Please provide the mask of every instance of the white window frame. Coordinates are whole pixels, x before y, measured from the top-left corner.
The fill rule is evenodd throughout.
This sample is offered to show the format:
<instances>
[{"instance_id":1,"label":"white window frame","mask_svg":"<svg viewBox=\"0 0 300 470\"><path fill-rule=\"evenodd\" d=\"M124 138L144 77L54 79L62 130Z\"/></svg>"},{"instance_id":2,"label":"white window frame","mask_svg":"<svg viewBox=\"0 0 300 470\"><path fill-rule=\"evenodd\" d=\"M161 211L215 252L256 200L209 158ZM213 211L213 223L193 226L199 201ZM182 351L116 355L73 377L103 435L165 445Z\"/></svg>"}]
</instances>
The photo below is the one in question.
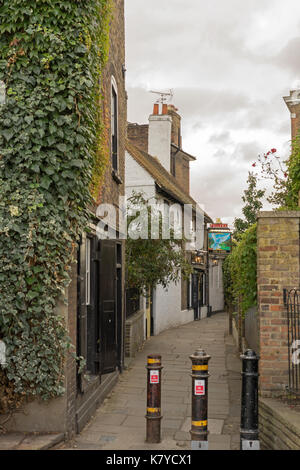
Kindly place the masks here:
<instances>
[{"instance_id":1,"label":"white window frame","mask_svg":"<svg viewBox=\"0 0 300 470\"><path fill-rule=\"evenodd\" d=\"M112 97L113 95L112 91L114 90L114 91L116 98L116 114L115 118L116 126L117 145L116 162L116 168L114 167L113 162L113 148L111 148L111 162L113 170L117 171L118 173L119 165L119 115L118 117L119 111L118 89L114 76L111 76L111 90L110 94L111 98L111 141L112 143L113 115L113 101Z\"/></svg>"}]
</instances>

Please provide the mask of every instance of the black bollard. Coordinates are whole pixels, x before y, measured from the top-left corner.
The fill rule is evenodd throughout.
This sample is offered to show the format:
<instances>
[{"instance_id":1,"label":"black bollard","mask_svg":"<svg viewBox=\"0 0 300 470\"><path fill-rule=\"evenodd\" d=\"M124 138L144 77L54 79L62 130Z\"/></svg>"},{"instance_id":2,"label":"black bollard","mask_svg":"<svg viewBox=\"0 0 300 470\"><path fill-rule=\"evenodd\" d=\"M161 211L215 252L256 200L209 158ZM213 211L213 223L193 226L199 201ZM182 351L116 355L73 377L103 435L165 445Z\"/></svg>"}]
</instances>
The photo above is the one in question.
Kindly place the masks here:
<instances>
[{"instance_id":1,"label":"black bollard","mask_svg":"<svg viewBox=\"0 0 300 470\"><path fill-rule=\"evenodd\" d=\"M240 450L260 450L259 439L258 414L258 364L259 358L253 350L249 349L241 356L242 362L242 385L241 408L241 418L240 441Z\"/></svg>"},{"instance_id":2,"label":"black bollard","mask_svg":"<svg viewBox=\"0 0 300 470\"><path fill-rule=\"evenodd\" d=\"M163 367L161 365L161 356L153 354L147 357L147 403L146 426L146 442L151 443L161 443L161 418L162 420L161 411L161 371Z\"/></svg>"},{"instance_id":3,"label":"black bollard","mask_svg":"<svg viewBox=\"0 0 300 470\"><path fill-rule=\"evenodd\" d=\"M192 362L192 409L191 428L190 432L191 436L191 448L194 450L208 450L208 379L209 375L208 370L208 362L210 358L203 349L198 349L190 358Z\"/></svg>"}]
</instances>

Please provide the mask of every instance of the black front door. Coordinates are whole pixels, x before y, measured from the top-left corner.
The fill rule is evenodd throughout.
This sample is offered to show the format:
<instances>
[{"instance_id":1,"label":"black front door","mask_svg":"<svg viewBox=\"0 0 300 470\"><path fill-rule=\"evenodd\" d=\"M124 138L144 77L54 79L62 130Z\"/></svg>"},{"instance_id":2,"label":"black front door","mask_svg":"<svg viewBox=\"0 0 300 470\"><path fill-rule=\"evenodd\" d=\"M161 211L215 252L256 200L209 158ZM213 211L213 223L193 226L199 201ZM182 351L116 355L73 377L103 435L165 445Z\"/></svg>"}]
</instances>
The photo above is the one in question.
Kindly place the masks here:
<instances>
[{"instance_id":1,"label":"black front door","mask_svg":"<svg viewBox=\"0 0 300 470\"><path fill-rule=\"evenodd\" d=\"M116 266L116 243L110 240L99 240L100 248L99 291L100 289L99 301L100 335L100 342L101 372L106 373L114 371L117 365L117 327L116 310L117 306L116 302L117 286L116 280L117 275Z\"/></svg>"},{"instance_id":2,"label":"black front door","mask_svg":"<svg viewBox=\"0 0 300 470\"><path fill-rule=\"evenodd\" d=\"M199 275L195 273L193 273L192 276L192 303L194 310L194 318L195 320L199 319Z\"/></svg>"}]
</instances>

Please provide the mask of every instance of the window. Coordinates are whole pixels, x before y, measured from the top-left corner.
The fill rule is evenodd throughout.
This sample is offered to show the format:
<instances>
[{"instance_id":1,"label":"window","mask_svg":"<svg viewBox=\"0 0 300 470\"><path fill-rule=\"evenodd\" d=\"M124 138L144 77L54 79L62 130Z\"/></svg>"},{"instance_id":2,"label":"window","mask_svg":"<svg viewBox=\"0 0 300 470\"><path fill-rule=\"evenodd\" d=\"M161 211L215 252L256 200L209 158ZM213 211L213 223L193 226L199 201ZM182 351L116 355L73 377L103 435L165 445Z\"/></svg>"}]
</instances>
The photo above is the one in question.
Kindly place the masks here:
<instances>
[{"instance_id":1,"label":"window","mask_svg":"<svg viewBox=\"0 0 300 470\"><path fill-rule=\"evenodd\" d=\"M115 172L119 171L118 170L118 102L117 89L115 81L112 76L111 95L111 145L112 163L112 167Z\"/></svg>"},{"instance_id":2,"label":"window","mask_svg":"<svg viewBox=\"0 0 300 470\"><path fill-rule=\"evenodd\" d=\"M187 280L187 307L188 309L192 308L192 300L191 285L192 287L191 278L191 274Z\"/></svg>"},{"instance_id":3,"label":"window","mask_svg":"<svg viewBox=\"0 0 300 470\"><path fill-rule=\"evenodd\" d=\"M86 258L85 256L86 262L86 286L85 290L86 294L86 305L90 305L91 299L91 250L91 239L87 237L86 242Z\"/></svg>"}]
</instances>

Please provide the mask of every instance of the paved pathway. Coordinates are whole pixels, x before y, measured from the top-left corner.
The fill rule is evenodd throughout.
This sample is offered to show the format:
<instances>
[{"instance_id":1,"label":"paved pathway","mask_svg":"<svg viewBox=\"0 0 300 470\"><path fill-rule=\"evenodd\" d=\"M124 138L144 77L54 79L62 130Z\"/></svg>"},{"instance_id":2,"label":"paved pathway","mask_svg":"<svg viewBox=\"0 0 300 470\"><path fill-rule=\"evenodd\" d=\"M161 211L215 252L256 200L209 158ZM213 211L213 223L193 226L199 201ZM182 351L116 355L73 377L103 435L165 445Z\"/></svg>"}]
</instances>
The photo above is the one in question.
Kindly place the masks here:
<instances>
[{"instance_id":1,"label":"paved pathway","mask_svg":"<svg viewBox=\"0 0 300 470\"><path fill-rule=\"evenodd\" d=\"M209 448L216 450L237 450L239 445L240 396L240 360L232 339L228 334L228 318L224 312L208 318L171 329L149 339L143 348L120 377L119 381L110 395L99 408L90 422L74 440L61 446L62 449L99 449L116 450L139 449L152 450L160 449L171 450L190 449L191 405L191 362L188 356L201 346L210 355L209 368L210 376L208 386L209 393L208 408ZM163 367L162 376L162 442L158 444L145 444L146 380L146 356L153 353L161 354Z\"/></svg>"}]
</instances>

